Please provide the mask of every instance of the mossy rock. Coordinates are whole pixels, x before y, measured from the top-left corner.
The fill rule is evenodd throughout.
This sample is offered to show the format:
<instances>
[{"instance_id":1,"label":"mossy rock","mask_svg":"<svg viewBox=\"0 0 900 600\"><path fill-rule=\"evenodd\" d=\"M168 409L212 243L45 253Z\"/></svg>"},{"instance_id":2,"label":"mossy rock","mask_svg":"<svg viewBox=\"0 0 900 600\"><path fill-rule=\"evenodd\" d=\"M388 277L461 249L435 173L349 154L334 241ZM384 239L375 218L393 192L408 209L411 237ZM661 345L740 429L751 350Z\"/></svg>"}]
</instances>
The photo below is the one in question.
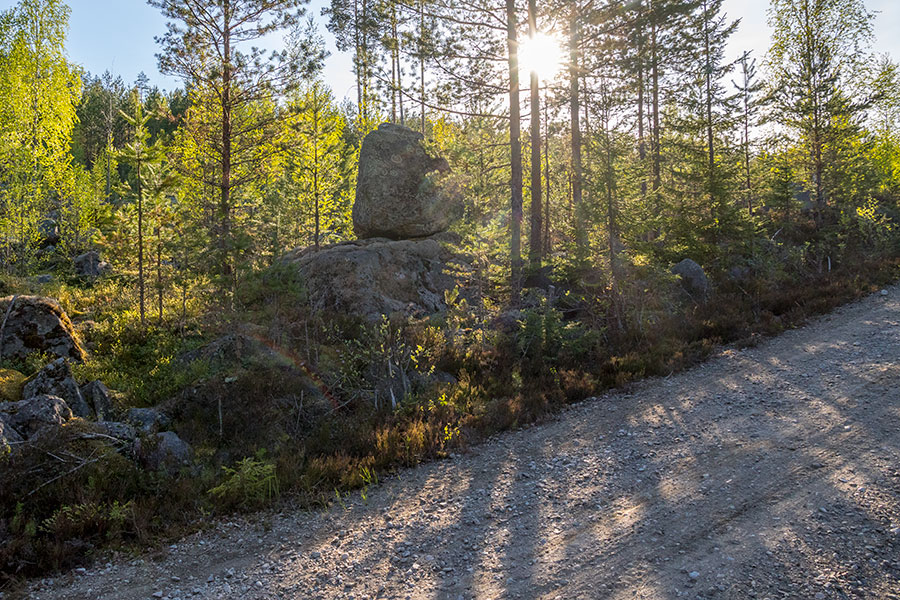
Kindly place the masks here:
<instances>
[{"instance_id":1,"label":"mossy rock","mask_svg":"<svg viewBox=\"0 0 900 600\"><path fill-rule=\"evenodd\" d=\"M17 402L22 400L24 386L27 380L25 375L17 371L9 369L0 369L0 401L5 402Z\"/></svg>"}]
</instances>

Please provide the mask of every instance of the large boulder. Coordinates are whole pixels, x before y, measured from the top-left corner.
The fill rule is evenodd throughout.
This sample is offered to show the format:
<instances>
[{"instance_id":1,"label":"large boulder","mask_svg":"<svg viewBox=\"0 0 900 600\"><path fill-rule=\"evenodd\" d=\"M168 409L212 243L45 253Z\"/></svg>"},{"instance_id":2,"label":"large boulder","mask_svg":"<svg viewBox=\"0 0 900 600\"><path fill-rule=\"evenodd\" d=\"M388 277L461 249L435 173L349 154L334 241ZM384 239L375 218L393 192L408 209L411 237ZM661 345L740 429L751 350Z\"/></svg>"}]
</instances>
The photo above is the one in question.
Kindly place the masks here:
<instances>
[{"instance_id":1,"label":"large boulder","mask_svg":"<svg viewBox=\"0 0 900 600\"><path fill-rule=\"evenodd\" d=\"M433 239L392 241L377 238L339 244L316 251L309 249L298 251L288 255L285 260L296 265L304 279L314 309L338 312L361 317L371 321L380 320L381 316L399 312L414 315L432 314L445 309L444 292L454 286L453 279L446 274L442 245Z\"/></svg>"},{"instance_id":2,"label":"large boulder","mask_svg":"<svg viewBox=\"0 0 900 600\"><path fill-rule=\"evenodd\" d=\"M46 395L55 396L63 399L69 407L74 415L83 418L89 418L93 417L93 412L83 397L79 386L72 375L67 358L60 358L47 365L32 378L24 387L24 396L26 400L35 396Z\"/></svg>"},{"instance_id":3,"label":"large boulder","mask_svg":"<svg viewBox=\"0 0 900 600\"><path fill-rule=\"evenodd\" d=\"M85 354L76 336L72 323L56 301L48 298L32 296L11 296L0 299L0 358L14 358L19 359L33 353L45 353L58 357L66 357L78 361L84 360Z\"/></svg>"},{"instance_id":4,"label":"large boulder","mask_svg":"<svg viewBox=\"0 0 900 600\"><path fill-rule=\"evenodd\" d=\"M455 196L443 182L450 169L446 160L431 155L423 145L423 135L407 128L391 124L383 124L364 138L360 153L356 198L352 212L355 234L361 239L382 237L395 240L425 237L444 231L449 227L454 210Z\"/></svg>"},{"instance_id":5,"label":"large boulder","mask_svg":"<svg viewBox=\"0 0 900 600\"><path fill-rule=\"evenodd\" d=\"M14 403L0 403L0 418L25 438L31 438L46 428L61 426L72 418L72 412L64 400L58 397L47 395L36 396Z\"/></svg>"},{"instance_id":6,"label":"large boulder","mask_svg":"<svg viewBox=\"0 0 900 600\"><path fill-rule=\"evenodd\" d=\"M671 272L680 277L682 286L687 293L695 300L700 301L705 301L709 296L711 289L707 275L701 266L691 259L685 259L672 267Z\"/></svg>"},{"instance_id":7,"label":"large boulder","mask_svg":"<svg viewBox=\"0 0 900 600\"><path fill-rule=\"evenodd\" d=\"M107 262L102 261L99 253L95 251L90 251L76 257L73 262L75 272L77 276L93 279L98 277L109 271L110 267Z\"/></svg>"}]
</instances>

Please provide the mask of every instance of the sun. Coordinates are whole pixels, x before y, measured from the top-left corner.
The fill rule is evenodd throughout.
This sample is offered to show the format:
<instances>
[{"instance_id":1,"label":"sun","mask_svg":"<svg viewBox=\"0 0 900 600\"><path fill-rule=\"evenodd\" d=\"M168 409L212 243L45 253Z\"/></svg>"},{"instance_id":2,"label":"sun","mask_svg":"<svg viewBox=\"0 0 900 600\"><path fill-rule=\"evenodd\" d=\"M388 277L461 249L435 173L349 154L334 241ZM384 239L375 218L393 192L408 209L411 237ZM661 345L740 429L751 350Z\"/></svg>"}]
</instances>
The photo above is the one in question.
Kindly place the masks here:
<instances>
[{"instance_id":1,"label":"sun","mask_svg":"<svg viewBox=\"0 0 900 600\"><path fill-rule=\"evenodd\" d=\"M520 70L527 73L536 72L541 79L550 79L563 68L566 61L566 56L559 39L551 35L539 31L534 38L525 37L520 44L519 53Z\"/></svg>"}]
</instances>

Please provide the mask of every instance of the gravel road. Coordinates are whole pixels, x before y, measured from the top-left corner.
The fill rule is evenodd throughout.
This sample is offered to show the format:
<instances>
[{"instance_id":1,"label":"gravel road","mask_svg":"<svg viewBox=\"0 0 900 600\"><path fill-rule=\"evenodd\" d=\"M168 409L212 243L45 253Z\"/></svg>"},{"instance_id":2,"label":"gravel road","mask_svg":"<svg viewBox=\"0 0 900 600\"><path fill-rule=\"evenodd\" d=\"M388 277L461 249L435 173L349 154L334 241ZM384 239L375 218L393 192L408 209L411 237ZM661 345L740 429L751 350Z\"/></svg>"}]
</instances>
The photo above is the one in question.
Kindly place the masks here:
<instances>
[{"instance_id":1,"label":"gravel road","mask_svg":"<svg viewBox=\"0 0 900 600\"><path fill-rule=\"evenodd\" d=\"M702 366L668 378L647 380L629 389L582 402L548 423L499 436L463 455L408 470L343 505L319 513L264 513L247 520L224 522L155 553L33 583L24 593L28 598L128 600L160 598L243 599L538 599L783 599L900 598L900 287L894 287L751 349L726 349Z\"/></svg>"}]
</instances>

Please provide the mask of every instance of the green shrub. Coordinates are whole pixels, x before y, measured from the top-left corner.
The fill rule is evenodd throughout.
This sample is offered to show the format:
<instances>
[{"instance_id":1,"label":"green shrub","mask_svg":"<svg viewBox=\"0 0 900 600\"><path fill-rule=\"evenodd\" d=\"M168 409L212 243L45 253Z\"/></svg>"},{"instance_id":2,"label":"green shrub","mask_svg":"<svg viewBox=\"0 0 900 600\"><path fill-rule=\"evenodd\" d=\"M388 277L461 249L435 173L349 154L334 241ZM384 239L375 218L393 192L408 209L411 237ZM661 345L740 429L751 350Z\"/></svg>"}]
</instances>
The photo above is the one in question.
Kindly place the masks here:
<instances>
[{"instance_id":1,"label":"green shrub","mask_svg":"<svg viewBox=\"0 0 900 600\"><path fill-rule=\"evenodd\" d=\"M216 498L227 509L240 508L244 509L259 508L279 497L280 493L275 464L265 459L265 450L260 450L255 457L247 457L237 463L236 467L223 467L225 474L225 480L219 485L209 490L209 494Z\"/></svg>"}]
</instances>

